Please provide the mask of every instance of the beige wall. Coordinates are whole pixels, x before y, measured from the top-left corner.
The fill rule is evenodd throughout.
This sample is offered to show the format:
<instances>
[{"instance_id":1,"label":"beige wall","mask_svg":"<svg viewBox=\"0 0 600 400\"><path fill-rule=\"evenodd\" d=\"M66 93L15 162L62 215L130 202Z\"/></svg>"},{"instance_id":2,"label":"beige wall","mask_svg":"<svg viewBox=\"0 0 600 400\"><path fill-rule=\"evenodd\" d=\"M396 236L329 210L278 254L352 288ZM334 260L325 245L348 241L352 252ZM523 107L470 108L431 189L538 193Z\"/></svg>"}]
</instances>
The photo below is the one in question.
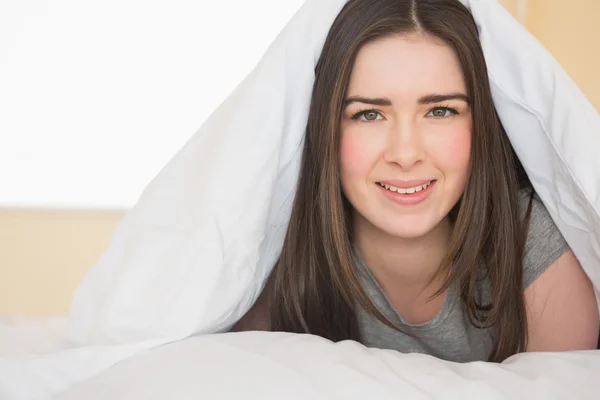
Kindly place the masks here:
<instances>
[{"instance_id":1,"label":"beige wall","mask_svg":"<svg viewBox=\"0 0 600 400\"><path fill-rule=\"evenodd\" d=\"M67 312L71 295L77 284L106 248L112 231L124 213L120 211L42 210L22 209L0 209L0 314L15 313L43 315L63 314Z\"/></svg>"},{"instance_id":2,"label":"beige wall","mask_svg":"<svg viewBox=\"0 0 600 400\"><path fill-rule=\"evenodd\" d=\"M526 12L527 6L527 0L523 1L524 0L499 0L499 3L503 5L513 16L523 23L524 21L524 16Z\"/></svg>"},{"instance_id":3,"label":"beige wall","mask_svg":"<svg viewBox=\"0 0 600 400\"><path fill-rule=\"evenodd\" d=\"M600 111L600 79L597 74L600 69L600 0L499 0L503 5L552 53L582 90L595 107Z\"/></svg>"},{"instance_id":4,"label":"beige wall","mask_svg":"<svg viewBox=\"0 0 600 400\"><path fill-rule=\"evenodd\" d=\"M600 0L528 0L526 26L546 47L553 54L584 92L599 111L600 108Z\"/></svg>"},{"instance_id":5,"label":"beige wall","mask_svg":"<svg viewBox=\"0 0 600 400\"><path fill-rule=\"evenodd\" d=\"M43 315L67 313L70 296L80 279L107 247L111 232L124 213L116 211L69 211L47 210L0 210L0 313L19 313ZM553 53L598 109L600 109L600 80L597 76L600 66L600 0L501 0L503 4Z\"/></svg>"}]
</instances>

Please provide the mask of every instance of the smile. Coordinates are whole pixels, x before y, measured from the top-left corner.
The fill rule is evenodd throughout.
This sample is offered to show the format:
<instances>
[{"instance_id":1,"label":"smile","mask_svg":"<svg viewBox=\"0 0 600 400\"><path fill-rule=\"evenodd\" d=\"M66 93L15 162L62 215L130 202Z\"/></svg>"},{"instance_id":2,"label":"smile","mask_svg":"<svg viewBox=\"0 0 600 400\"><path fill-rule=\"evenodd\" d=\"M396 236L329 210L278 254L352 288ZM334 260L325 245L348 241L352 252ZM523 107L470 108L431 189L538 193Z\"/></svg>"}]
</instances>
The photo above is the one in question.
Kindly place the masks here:
<instances>
[{"instance_id":1,"label":"smile","mask_svg":"<svg viewBox=\"0 0 600 400\"><path fill-rule=\"evenodd\" d=\"M411 187L405 188L401 188L389 185L383 183L379 183L377 184L389 191L394 192L401 194L413 194L419 192L426 189L431 185L433 181L429 181L429 182L422 185Z\"/></svg>"},{"instance_id":2,"label":"smile","mask_svg":"<svg viewBox=\"0 0 600 400\"><path fill-rule=\"evenodd\" d=\"M396 204L402 206L415 206L424 202L430 197L436 185L437 181L435 179L430 181L423 181L409 182L403 187L394 186L387 183L377 182L377 186L384 197ZM415 183L419 183L419 185L408 187L408 183L414 185Z\"/></svg>"}]
</instances>

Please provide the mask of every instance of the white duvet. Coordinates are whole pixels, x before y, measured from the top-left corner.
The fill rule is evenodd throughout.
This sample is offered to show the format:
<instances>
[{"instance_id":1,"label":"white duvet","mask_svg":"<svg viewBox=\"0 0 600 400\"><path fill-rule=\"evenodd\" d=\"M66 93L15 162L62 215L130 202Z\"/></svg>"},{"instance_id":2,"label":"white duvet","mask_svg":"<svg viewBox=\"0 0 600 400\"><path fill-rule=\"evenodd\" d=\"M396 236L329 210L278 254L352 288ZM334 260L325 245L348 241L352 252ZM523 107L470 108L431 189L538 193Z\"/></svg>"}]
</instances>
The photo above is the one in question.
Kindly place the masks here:
<instances>
[{"instance_id":1,"label":"white duvet","mask_svg":"<svg viewBox=\"0 0 600 400\"><path fill-rule=\"evenodd\" d=\"M58 396L56 400L130 400L199 399L240 400L244 399L269 400L353 400L442 399L446 400L553 399L600 399L600 381L597 376L600 366L600 356L594 352L585 352L565 354L532 354L515 356L502 364L480 363L461 364L445 362L429 356L413 354L403 355L391 351L366 348L355 342L343 342L335 344L316 336L275 333L261 333L252 332L194 337L138 355L87 381Z\"/></svg>"},{"instance_id":2,"label":"white duvet","mask_svg":"<svg viewBox=\"0 0 600 400\"><path fill-rule=\"evenodd\" d=\"M334 344L310 336L258 333L211 335L228 329L250 308L279 253L290 212L313 79L313 70L329 27L346 0L307 0L268 50L260 63L145 190L139 201L114 232L110 247L77 289L67 321L0 320L0 399L159 399L212 398L226 399L305 398L439 398L599 398L600 352L518 355L500 365L484 363L453 364L422 355L405 355L388 351L367 349L353 342ZM495 104L511 141L543 202L600 294L600 138L600 116L557 63L495 0L471 0L467 2L478 24L488 66ZM229 196L230 181L243 196Z\"/></svg>"}]
</instances>

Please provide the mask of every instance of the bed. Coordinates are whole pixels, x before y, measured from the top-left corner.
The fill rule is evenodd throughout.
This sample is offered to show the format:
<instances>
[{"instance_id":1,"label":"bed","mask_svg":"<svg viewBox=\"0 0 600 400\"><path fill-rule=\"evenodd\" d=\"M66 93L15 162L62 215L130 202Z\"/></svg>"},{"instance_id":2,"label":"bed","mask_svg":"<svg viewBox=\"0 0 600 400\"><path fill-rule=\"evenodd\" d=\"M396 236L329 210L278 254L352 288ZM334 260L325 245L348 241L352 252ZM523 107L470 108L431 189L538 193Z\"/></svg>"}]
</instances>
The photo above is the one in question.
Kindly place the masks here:
<instances>
[{"instance_id":1,"label":"bed","mask_svg":"<svg viewBox=\"0 0 600 400\"><path fill-rule=\"evenodd\" d=\"M446 362L433 357L416 354L402 354L392 351L367 348L355 342L348 341L335 344L315 336L280 333L246 332L195 336L139 353L94 376L80 381L52 397L45 391L51 385L34 388L25 380L20 393L28 393L27 397L12 396L0 390L0 398L52 398L58 400L105 400L220 399L224 400L244 398L253 399L363 399L367 398L394 399L401 397L413 399L596 399L600 390L597 374L600 369L600 356L595 351L562 353L536 353L516 355L500 364L478 362L462 364ZM50 353L68 345L64 340L65 319L57 318L32 319L4 318L0 320L2 331L0 351L4 358L26 350L28 354ZM4 377L7 368L15 368L0 361L0 371ZM54 368L55 380L64 378L60 369Z\"/></svg>"}]
</instances>

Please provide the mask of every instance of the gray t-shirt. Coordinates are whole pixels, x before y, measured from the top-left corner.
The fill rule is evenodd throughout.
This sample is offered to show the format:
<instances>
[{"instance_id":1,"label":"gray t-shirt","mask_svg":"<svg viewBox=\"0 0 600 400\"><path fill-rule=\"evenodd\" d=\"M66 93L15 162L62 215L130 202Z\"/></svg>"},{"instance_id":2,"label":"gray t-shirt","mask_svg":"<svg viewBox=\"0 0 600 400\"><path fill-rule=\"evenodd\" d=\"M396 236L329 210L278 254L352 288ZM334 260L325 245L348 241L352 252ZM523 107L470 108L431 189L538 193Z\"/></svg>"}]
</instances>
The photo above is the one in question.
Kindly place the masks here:
<instances>
[{"instance_id":1,"label":"gray t-shirt","mask_svg":"<svg viewBox=\"0 0 600 400\"><path fill-rule=\"evenodd\" d=\"M372 301L390 321L405 332L412 334L412 337L404 333L396 331L361 309L358 313L358 320L364 345L368 347L396 350L405 353L424 353L443 359L457 362L486 361L491 353L493 344L490 330L477 328L471 324L466 309L454 287L448 289L442 308L433 319L426 323L418 325L406 324L387 299L380 286L363 262L358 259L358 266L363 278L363 284ZM526 242L524 262L524 288L528 286L565 252L570 249L540 199L534 197ZM520 206L524 217L530 197L521 192ZM489 282L483 281L481 289L484 297L489 298Z\"/></svg>"}]
</instances>

